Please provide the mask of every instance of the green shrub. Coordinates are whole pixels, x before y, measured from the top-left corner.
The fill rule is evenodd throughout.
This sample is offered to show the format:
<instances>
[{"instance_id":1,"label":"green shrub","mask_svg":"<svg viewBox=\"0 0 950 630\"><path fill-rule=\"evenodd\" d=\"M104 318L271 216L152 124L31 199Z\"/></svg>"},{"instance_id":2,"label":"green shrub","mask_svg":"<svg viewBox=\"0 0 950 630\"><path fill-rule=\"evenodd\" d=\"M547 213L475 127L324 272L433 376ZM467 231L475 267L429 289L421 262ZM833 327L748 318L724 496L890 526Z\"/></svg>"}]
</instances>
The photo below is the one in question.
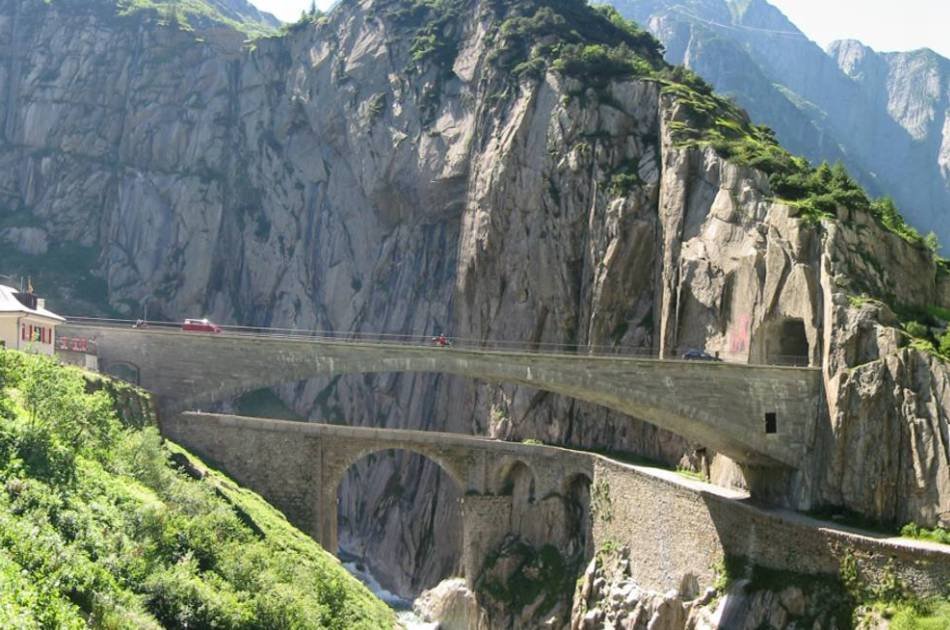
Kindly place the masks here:
<instances>
[{"instance_id":1,"label":"green shrub","mask_svg":"<svg viewBox=\"0 0 950 630\"><path fill-rule=\"evenodd\" d=\"M147 12L156 15L162 23L175 25L185 30L190 30L189 22L193 20L198 21L211 21L228 26L251 37L272 36L276 30L253 19L245 19L240 14L230 15L216 8L218 3L203 0L118 0L119 15L130 15L141 12Z\"/></svg>"},{"instance_id":2,"label":"green shrub","mask_svg":"<svg viewBox=\"0 0 950 630\"><path fill-rule=\"evenodd\" d=\"M731 101L715 94L706 83L687 70L679 68L667 68L658 73L665 85L663 93L674 98L681 110L680 119L669 125L675 140L680 146L710 146L723 157L736 163L758 169L768 175L773 193L778 197L798 207L805 219L816 222L824 218L834 218L839 207L868 213L883 227L911 243L937 252L939 245L933 237L926 239L905 222L892 200L885 198L872 201L840 163L833 166L823 163L814 168L805 158L793 156L779 144L773 131L766 127L752 124L747 114Z\"/></svg>"},{"instance_id":3,"label":"green shrub","mask_svg":"<svg viewBox=\"0 0 950 630\"><path fill-rule=\"evenodd\" d=\"M194 628L243 628L250 620L251 612L244 603L240 601L228 584L213 574L199 575L197 564L187 558L152 574L144 584L149 609L160 623L167 627Z\"/></svg>"},{"instance_id":4,"label":"green shrub","mask_svg":"<svg viewBox=\"0 0 950 630\"><path fill-rule=\"evenodd\" d=\"M947 630L950 626L950 602L941 602L933 601L900 607L892 617L889 626L890 630Z\"/></svg>"},{"instance_id":5,"label":"green shrub","mask_svg":"<svg viewBox=\"0 0 950 630\"><path fill-rule=\"evenodd\" d=\"M605 85L608 81L636 76L651 76L653 68L648 61L640 57L624 44L614 47L610 47L599 44L566 44L561 47L559 55L552 65L552 69L562 74L582 79L587 83L598 87Z\"/></svg>"},{"instance_id":6,"label":"green shrub","mask_svg":"<svg viewBox=\"0 0 950 630\"><path fill-rule=\"evenodd\" d=\"M48 582L35 580L27 570L10 559L6 553L0 551L0 620L0 627L7 628L30 629L48 628L77 629L86 627L78 608L62 595Z\"/></svg>"},{"instance_id":7,"label":"green shrub","mask_svg":"<svg viewBox=\"0 0 950 630\"><path fill-rule=\"evenodd\" d=\"M410 0L399 4L398 8L388 11L396 26L407 29L410 34L410 56L414 65L408 70L413 71L421 70L426 64L431 64L441 70L443 74L448 74L458 54L460 39L456 25L462 9L460 0Z\"/></svg>"},{"instance_id":8,"label":"green shrub","mask_svg":"<svg viewBox=\"0 0 950 630\"><path fill-rule=\"evenodd\" d=\"M287 584L276 583L259 594L252 602L254 617L261 628L304 628L312 624L314 620L330 618L331 614L328 610L312 600L300 598L298 592Z\"/></svg>"},{"instance_id":9,"label":"green shrub","mask_svg":"<svg viewBox=\"0 0 950 630\"><path fill-rule=\"evenodd\" d=\"M911 336L917 338L927 338L929 334L929 331L927 327L919 322L915 321L909 321L904 324L905 331Z\"/></svg>"},{"instance_id":10,"label":"green shrub","mask_svg":"<svg viewBox=\"0 0 950 630\"><path fill-rule=\"evenodd\" d=\"M874 201L871 205L871 213L888 229L896 233L909 242L923 242L920 234L912 227L907 225L896 206L893 200L889 197L885 197Z\"/></svg>"},{"instance_id":11,"label":"green shrub","mask_svg":"<svg viewBox=\"0 0 950 630\"><path fill-rule=\"evenodd\" d=\"M81 371L57 366L46 358L0 350L0 395L8 404L9 417L0 426L0 469L4 473L0 504L0 627L66 627L140 628L177 627L258 628L372 628L393 626L392 614L322 549L256 496L209 469L201 480L185 476L169 458L191 456L160 437L155 427L122 426L117 419L109 392L120 392L118 387L102 387L90 394ZM16 582L5 580L10 573L19 576Z\"/></svg>"},{"instance_id":12,"label":"green shrub","mask_svg":"<svg viewBox=\"0 0 950 630\"><path fill-rule=\"evenodd\" d=\"M651 76L662 64L662 47L652 36L632 22L625 20L613 7L605 6L590 7L581 2L562 0L543 4L527 0L496 4L503 18L499 27L496 44L489 56L489 62L517 77L526 76L540 77L548 66L548 59L554 60L550 65L554 71L577 78L590 85L603 86L611 79L633 76Z\"/></svg>"},{"instance_id":13,"label":"green shrub","mask_svg":"<svg viewBox=\"0 0 950 630\"><path fill-rule=\"evenodd\" d=\"M935 542L950 545L950 530L939 527L931 529L921 527L914 523L909 523L901 529L901 535L905 537Z\"/></svg>"},{"instance_id":14,"label":"green shrub","mask_svg":"<svg viewBox=\"0 0 950 630\"><path fill-rule=\"evenodd\" d=\"M936 253L940 251L941 245L938 237L935 232L931 231L922 239L924 244L932 253Z\"/></svg>"},{"instance_id":15,"label":"green shrub","mask_svg":"<svg viewBox=\"0 0 950 630\"><path fill-rule=\"evenodd\" d=\"M940 355L946 357L950 357L950 330L946 330L940 336L938 340L938 344L937 349Z\"/></svg>"}]
</instances>

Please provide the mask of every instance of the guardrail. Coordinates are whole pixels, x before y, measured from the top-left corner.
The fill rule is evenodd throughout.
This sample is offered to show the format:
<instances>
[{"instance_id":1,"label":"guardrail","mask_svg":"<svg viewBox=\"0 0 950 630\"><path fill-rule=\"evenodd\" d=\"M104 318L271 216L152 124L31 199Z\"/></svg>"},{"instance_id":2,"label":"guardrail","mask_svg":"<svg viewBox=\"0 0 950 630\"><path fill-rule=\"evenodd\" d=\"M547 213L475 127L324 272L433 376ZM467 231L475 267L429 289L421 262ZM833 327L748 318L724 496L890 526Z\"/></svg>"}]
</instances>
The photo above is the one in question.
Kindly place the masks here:
<instances>
[{"instance_id":1,"label":"guardrail","mask_svg":"<svg viewBox=\"0 0 950 630\"><path fill-rule=\"evenodd\" d=\"M444 348L451 349L509 352L596 356L618 356L657 360L681 360L683 357L659 357L652 349L622 345L584 344L569 344L550 342L528 342L517 340L479 339L460 337L450 337L446 335ZM282 328L227 325L218 325L222 333L231 336L260 337L317 342L350 343L370 343L403 347L425 347L440 346L440 335L427 335L349 331L308 330ZM181 333L182 322L171 322L79 317L67 317L67 323L122 328L135 328L145 331L155 330ZM767 363L752 364L761 365L795 367L809 367L808 357L779 355L771 357ZM713 359L704 359L712 364L719 361Z\"/></svg>"}]
</instances>

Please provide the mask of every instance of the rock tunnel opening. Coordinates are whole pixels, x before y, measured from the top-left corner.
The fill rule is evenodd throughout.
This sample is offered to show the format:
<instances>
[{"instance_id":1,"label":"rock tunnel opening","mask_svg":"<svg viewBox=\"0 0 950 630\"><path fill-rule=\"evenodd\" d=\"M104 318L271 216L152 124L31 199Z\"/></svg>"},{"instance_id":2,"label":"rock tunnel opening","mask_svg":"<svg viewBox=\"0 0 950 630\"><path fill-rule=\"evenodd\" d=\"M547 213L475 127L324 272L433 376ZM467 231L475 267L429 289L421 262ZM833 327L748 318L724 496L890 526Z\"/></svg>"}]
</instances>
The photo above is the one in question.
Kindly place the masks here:
<instances>
[{"instance_id":1,"label":"rock tunnel opening","mask_svg":"<svg viewBox=\"0 0 950 630\"><path fill-rule=\"evenodd\" d=\"M791 318L778 321L769 326L766 338L766 363L773 365L808 366L811 354L804 321L800 319Z\"/></svg>"},{"instance_id":2,"label":"rock tunnel opening","mask_svg":"<svg viewBox=\"0 0 950 630\"><path fill-rule=\"evenodd\" d=\"M348 468L337 489L337 530L340 558L361 577L368 573L386 590L405 600L412 600L422 591L460 572L463 526L459 500L463 491L444 468L435 460L407 450L389 449L366 454ZM421 526L406 529L403 525L411 519ZM420 491L421 488L433 488L431 492Z\"/></svg>"}]
</instances>

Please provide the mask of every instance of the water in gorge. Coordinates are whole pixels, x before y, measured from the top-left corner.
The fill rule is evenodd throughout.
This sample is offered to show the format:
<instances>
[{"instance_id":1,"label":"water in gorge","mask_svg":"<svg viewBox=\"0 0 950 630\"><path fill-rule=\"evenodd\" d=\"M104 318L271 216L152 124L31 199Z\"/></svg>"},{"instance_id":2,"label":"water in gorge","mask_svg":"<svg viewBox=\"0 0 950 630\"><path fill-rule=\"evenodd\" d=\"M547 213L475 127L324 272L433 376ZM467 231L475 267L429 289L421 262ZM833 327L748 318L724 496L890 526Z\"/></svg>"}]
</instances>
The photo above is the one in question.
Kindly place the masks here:
<instances>
[{"instance_id":1,"label":"water in gorge","mask_svg":"<svg viewBox=\"0 0 950 630\"><path fill-rule=\"evenodd\" d=\"M341 549L339 555L345 569L364 584L368 588L380 599L393 609L401 626L407 630L434 630L439 625L435 623L426 623L413 612L413 601L402 598L382 587L363 561L358 556Z\"/></svg>"}]
</instances>

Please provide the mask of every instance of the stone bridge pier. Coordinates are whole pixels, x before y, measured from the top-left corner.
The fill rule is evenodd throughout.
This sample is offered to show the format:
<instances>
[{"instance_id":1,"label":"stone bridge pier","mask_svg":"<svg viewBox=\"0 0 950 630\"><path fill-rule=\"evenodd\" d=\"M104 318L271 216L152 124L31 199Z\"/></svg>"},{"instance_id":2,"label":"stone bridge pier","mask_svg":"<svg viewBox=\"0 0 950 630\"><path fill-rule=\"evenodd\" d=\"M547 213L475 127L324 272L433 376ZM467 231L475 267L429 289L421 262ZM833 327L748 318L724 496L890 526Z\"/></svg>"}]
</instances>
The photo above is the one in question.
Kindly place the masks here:
<instances>
[{"instance_id":1,"label":"stone bridge pier","mask_svg":"<svg viewBox=\"0 0 950 630\"><path fill-rule=\"evenodd\" d=\"M471 582L479 575L484 557L510 533L519 533L520 523L513 518L516 507L515 488L520 485L531 500L562 496L572 487L590 485L594 473L591 458L566 450L506 442L458 434L355 427L259 419L217 414L185 413L162 420L162 433L224 471L238 482L258 492L331 553L338 552L338 489L349 468L368 455L387 450L404 450L424 456L439 465L461 490L462 552L461 562L465 577ZM582 517L589 520L589 511Z\"/></svg>"}]
</instances>

